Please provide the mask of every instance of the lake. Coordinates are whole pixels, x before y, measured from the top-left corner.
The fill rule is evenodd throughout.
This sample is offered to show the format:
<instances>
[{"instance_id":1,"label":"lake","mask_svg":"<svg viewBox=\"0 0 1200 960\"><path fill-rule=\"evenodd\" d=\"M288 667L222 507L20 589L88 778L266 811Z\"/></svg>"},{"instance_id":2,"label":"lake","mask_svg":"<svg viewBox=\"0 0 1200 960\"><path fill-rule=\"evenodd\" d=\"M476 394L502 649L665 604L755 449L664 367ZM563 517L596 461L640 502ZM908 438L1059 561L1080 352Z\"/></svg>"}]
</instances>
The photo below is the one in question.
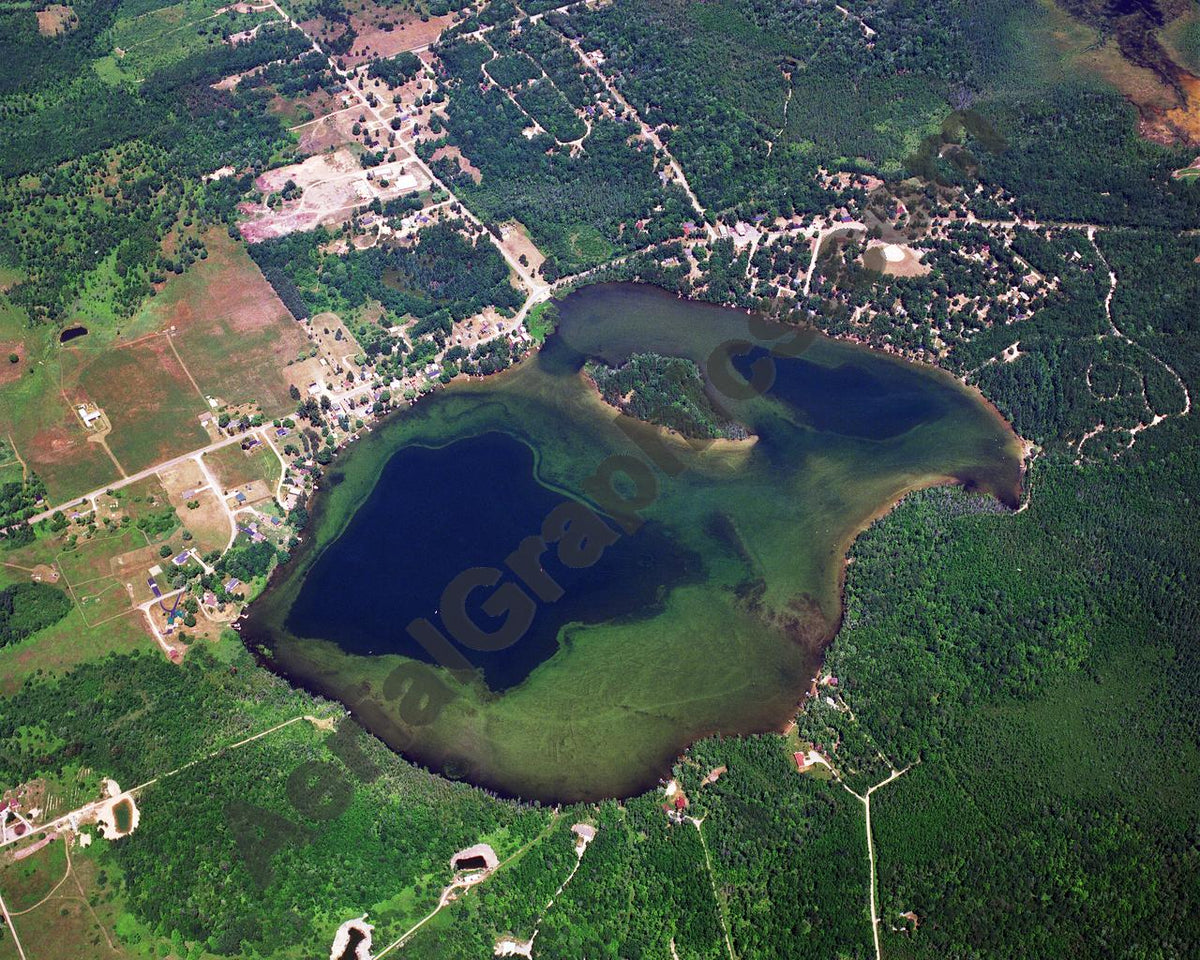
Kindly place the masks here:
<instances>
[{"instance_id":1,"label":"lake","mask_svg":"<svg viewBox=\"0 0 1200 960\"><path fill-rule=\"evenodd\" d=\"M972 391L941 371L639 285L613 284L585 288L562 301L560 327L538 355L498 377L453 384L380 426L339 458L316 502L304 546L249 611L242 635L273 668L303 686L346 703L366 727L415 762L509 795L553 801L629 795L654 784L688 742L710 734L776 729L790 718L840 621L844 554L856 533L909 489L954 482L1017 504L1021 471L1019 442L1006 423ZM615 414L579 371L589 358L617 365L637 351L692 358L706 372L713 404L749 429L751 440L692 443ZM437 695L407 697L415 676Z\"/></svg>"}]
</instances>

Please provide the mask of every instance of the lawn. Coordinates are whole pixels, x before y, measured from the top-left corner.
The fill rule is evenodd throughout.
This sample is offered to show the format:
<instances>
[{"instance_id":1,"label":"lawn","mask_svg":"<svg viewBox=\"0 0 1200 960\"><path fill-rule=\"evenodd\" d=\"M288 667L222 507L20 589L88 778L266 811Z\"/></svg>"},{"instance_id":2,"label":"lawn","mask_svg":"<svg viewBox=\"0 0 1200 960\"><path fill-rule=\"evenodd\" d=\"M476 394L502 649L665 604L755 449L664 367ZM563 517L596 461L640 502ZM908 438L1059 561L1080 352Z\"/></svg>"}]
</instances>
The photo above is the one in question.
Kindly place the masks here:
<instances>
[{"instance_id":1,"label":"lawn","mask_svg":"<svg viewBox=\"0 0 1200 960\"><path fill-rule=\"evenodd\" d=\"M93 540L81 540L74 550L64 550L58 554L56 561L63 576L68 583L76 587L94 580L111 576L115 573L112 562L114 558L146 546L147 542L143 533L137 529L128 528L115 535L98 534Z\"/></svg>"},{"instance_id":2,"label":"lawn","mask_svg":"<svg viewBox=\"0 0 1200 960\"><path fill-rule=\"evenodd\" d=\"M10 912L21 912L34 906L44 899L64 876L67 868L64 843L51 843L35 854L29 856L20 861L7 863L0 867L0 885Z\"/></svg>"},{"instance_id":3,"label":"lawn","mask_svg":"<svg viewBox=\"0 0 1200 960\"><path fill-rule=\"evenodd\" d=\"M278 458L271 449L263 444L248 454L235 445L228 446L205 455L205 460L224 489L230 489L248 484L255 480L264 480L272 490L279 478L281 469Z\"/></svg>"},{"instance_id":4,"label":"lawn","mask_svg":"<svg viewBox=\"0 0 1200 960\"><path fill-rule=\"evenodd\" d=\"M191 542L202 555L213 550L224 550L229 542L231 531L229 519L216 494L209 490L204 490L194 495L189 501L177 505L180 517L195 539ZM193 503L198 505L189 509L186 503Z\"/></svg>"},{"instance_id":5,"label":"lawn","mask_svg":"<svg viewBox=\"0 0 1200 960\"><path fill-rule=\"evenodd\" d=\"M90 848L72 851L70 875L65 883L37 907L13 919L27 958L62 957L62 944L71 944L70 956L75 960L93 960L153 956L148 947L127 949L117 937L116 928L119 915L116 885L107 880L101 881L99 859L106 842L96 839ZM46 861L47 866L38 870L55 876L55 882L64 875L66 865L63 840L50 844L28 859ZM141 938L140 925L127 923L122 934L131 934L132 943L136 945ZM111 873L113 868L106 864L103 872ZM7 883L3 892L8 893Z\"/></svg>"}]
</instances>

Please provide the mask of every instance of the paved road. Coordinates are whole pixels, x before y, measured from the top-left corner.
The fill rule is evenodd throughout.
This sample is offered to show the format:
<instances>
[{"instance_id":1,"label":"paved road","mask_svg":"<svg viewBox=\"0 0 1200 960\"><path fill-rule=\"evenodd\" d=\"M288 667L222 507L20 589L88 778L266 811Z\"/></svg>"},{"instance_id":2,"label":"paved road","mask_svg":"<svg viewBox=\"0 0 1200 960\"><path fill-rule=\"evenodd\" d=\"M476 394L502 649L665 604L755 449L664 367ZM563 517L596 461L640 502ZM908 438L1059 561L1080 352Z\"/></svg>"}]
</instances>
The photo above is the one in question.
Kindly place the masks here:
<instances>
[{"instance_id":1,"label":"paved road","mask_svg":"<svg viewBox=\"0 0 1200 960\"><path fill-rule=\"evenodd\" d=\"M253 435L258 435L261 440L260 432L263 428L254 428L250 430L212 443L152 466L96 489L82 496L73 498L65 503L47 509L29 518L28 523L33 524L50 517L57 511L89 503L96 497L109 491L118 490L189 460L239 442Z\"/></svg>"}]
</instances>

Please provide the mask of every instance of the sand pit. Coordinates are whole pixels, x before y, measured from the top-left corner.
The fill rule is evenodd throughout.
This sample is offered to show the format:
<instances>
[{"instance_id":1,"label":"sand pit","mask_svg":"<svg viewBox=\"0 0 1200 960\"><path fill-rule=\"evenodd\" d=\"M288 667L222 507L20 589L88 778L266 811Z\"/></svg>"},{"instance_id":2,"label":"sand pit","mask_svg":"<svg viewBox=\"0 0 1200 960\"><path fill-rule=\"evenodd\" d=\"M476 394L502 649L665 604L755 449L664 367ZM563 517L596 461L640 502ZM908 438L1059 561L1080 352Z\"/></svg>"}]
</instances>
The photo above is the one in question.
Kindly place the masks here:
<instances>
[{"instance_id":1,"label":"sand pit","mask_svg":"<svg viewBox=\"0 0 1200 960\"><path fill-rule=\"evenodd\" d=\"M916 251L906 245L891 243L883 243L876 241L870 244L863 255L863 263L868 268L890 276L911 277L924 276L930 272L931 267L921 261L924 252Z\"/></svg>"},{"instance_id":2,"label":"sand pit","mask_svg":"<svg viewBox=\"0 0 1200 960\"><path fill-rule=\"evenodd\" d=\"M451 866L455 871L470 870L482 870L486 873L495 869L499 862L495 853L488 843L480 843L459 851L451 859Z\"/></svg>"},{"instance_id":3,"label":"sand pit","mask_svg":"<svg viewBox=\"0 0 1200 960\"><path fill-rule=\"evenodd\" d=\"M242 235L251 243L300 231L313 229L322 224L345 222L358 209L377 199L386 202L413 191L428 188L429 180L415 163L402 161L387 162L366 171L350 151L343 149L306 158L303 162L272 170L258 178L256 185L266 198L282 192L291 180L303 193L298 199L288 200L272 209L265 200L257 204L243 203L240 208L251 218L241 225Z\"/></svg>"},{"instance_id":4,"label":"sand pit","mask_svg":"<svg viewBox=\"0 0 1200 960\"><path fill-rule=\"evenodd\" d=\"M127 836L136 830L140 822L140 812L131 793L113 793L114 788L119 789L114 781L106 781L109 798L101 808L97 815L97 825L102 835L107 839L112 840Z\"/></svg>"},{"instance_id":5,"label":"sand pit","mask_svg":"<svg viewBox=\"0 0 1200 960\"><path fill-rule=\"evenodd\" d=\"M371 953L373 926L366 922L366 913L362 917L347 921L340 926L336 933L331 949L330 960L369 960Z\"/></svg>"}]
</instances>

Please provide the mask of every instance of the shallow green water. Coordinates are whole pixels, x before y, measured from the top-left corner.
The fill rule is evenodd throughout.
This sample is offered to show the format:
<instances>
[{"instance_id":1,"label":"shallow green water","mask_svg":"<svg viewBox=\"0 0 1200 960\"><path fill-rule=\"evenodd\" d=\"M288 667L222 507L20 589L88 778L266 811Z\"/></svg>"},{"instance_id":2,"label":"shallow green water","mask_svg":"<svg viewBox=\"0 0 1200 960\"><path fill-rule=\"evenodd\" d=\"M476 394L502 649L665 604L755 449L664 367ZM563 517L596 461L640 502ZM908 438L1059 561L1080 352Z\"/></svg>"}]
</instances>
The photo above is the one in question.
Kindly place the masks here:
<instances>
[{"instance_id":1,"label":"shallow green water","mask_svg":"<svg viewBox=\"0 0 1200 960\"><path fill-rule=\"evenodd\" d=\"M848 541L871 517L912 486L953 479L1016 503L1020 468L1017 440L995 413L949 376L854 346L757 323L741 312L683 301L648 287L609 285L585 289L562 302L562 326L537 357L498 378L455 385L393 419L343 456L319 502L306 547L250 613L244 636L271 649L275 667L298 682L347 703L367 727L415 761L510 794L556 801L628 794L653 783L686 744L702 735L766 730L787 721L840 617L840 575ZM586 357L617 363L639 350L690 357L709 373L715 402L755 434L757 441L694 446L614 415L578 373ZM556 509L571 511L579 524L587 503L608 519L587 541L588 563L552 544L532 567L505 561L525 537L537 534ZM452 630L453 601L440 591L458 572L478 567L493 569L495 584L478 587L460 607L483 633L533 617L503 650L473 650L488 640ZM606 486L593 479L615 464L633 476ZM715 347L732 339L746 341L728 361ZM746 377L765 373L761 396L746 388ZM425 619L434 633L405 631L413 619Z\"/></svg>"}]
</instances>

